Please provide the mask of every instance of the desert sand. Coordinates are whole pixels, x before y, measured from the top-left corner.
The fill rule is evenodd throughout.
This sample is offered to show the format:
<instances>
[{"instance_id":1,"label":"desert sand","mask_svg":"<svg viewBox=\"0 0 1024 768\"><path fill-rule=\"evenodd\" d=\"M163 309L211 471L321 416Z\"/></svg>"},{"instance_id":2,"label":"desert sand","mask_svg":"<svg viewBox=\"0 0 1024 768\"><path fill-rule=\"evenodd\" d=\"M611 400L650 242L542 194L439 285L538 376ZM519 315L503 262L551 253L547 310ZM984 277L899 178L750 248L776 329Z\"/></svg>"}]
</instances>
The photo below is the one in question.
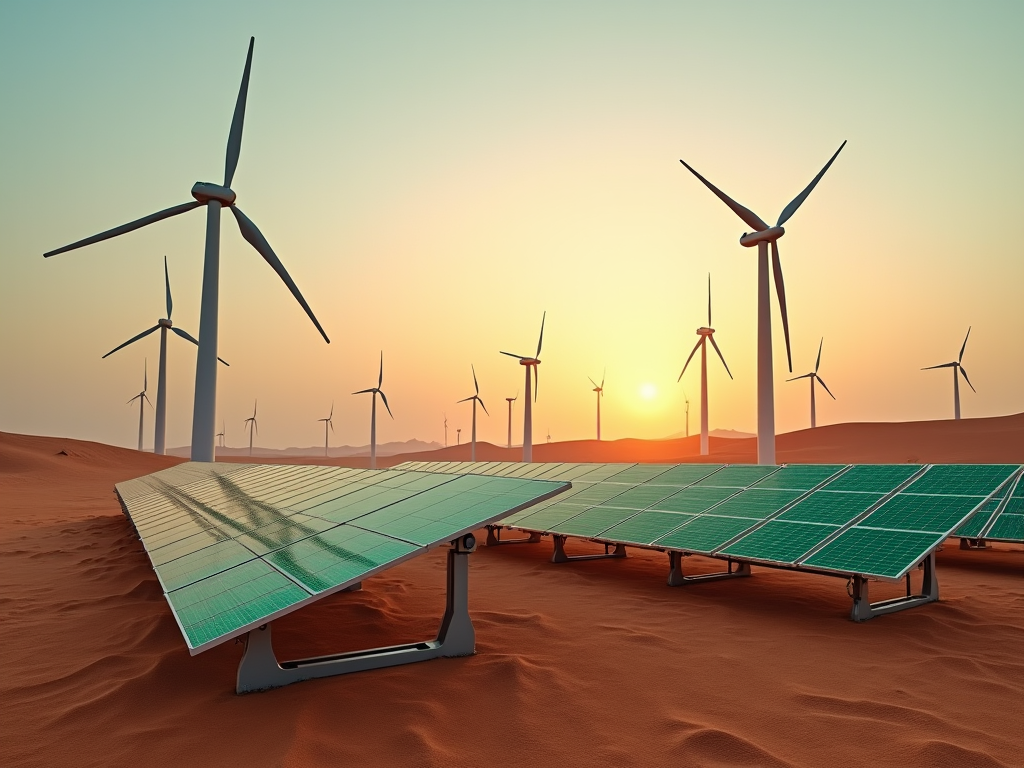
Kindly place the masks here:
<instances>
[{"instance_id":1,"label":"desert sand","mask_svg":"<svg viewBox=\"0 0 1024 768\"><path fill-rule=\"evenodd\" d=\"M666 556L632 549L627 559L552 565L550 543L482 548L471 559L470 607L477 633L477 655L315 681L242 697L232 693L242 646L231 642L190 658L141 546L120 511L112 485L181 461L93 443L0 433L0 641L5 669L0 679L0 764L7 766L275 765L488 766L1024 766L1024 546L998 545L987 551L960 551L952 540L938 556L941 602L856 625L846 618L849 607L843 580L755 568L753 578L668 588ZM445 555L440 549L365 582L363 591L337 595L275 622L275 645L281 659L433 637L443 608ZM901 425L841 425L779 437L779 461L1024 461L1024 415L1001 418ZM679 441L551 444L535 448L539 461L693 461L695 437ZM753 441L713 441L713 461L752 461ZM390 458L468 459L468 445L431 454ZM506 449L480 446L481 459L504 459ZM717 570L718 564L692 557L695 569ZM578 553L595 547L575 542Z\"/></svg>"}]
</instances>

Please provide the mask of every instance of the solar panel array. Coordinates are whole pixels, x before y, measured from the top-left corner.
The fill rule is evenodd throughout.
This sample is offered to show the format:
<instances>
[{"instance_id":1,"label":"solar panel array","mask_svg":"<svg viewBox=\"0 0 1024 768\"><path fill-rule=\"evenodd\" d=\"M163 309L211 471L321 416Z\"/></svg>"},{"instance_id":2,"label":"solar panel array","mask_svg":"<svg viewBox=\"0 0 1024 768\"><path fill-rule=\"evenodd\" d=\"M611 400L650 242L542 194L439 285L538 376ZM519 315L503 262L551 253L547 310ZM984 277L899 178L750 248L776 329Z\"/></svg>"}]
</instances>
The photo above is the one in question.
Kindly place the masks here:
<instances>
[{"instance_id":1,"label":"solar panel array","mask_svg":"<svg viewBox=\"0 0 1024 768\"><path fill-rule=\"evenodd\" d=\"M188 463L115 486L123 507L141 539L191 652L197 653L440 544L447 542L567 488L567 483L394 470L364 470L317 466Z\"/></svg>"},{"instance_id":2,"label":"solar panel array","mask_svg":"<svg viewBox=\"0 0 1024 768\"><path fill-rule=\"evenodd\" d=\"M567 493L506 518L501 524L516 529L803 569L894 580L900 578L972 516L1006 494L1021 473L1020 465L789 465L780 467L753 465L558 464L411 462L399 466L430 471L570 480L574 487ZM1012 512L1000 530L1020 525L1020 514ZM1017 500L1011 509L1021 510Z\"/></svg>"},{"instance_id":3,"label":"solar panel array","mask_svg":"<svg viewBox=\"0 0 1024 768\"><path fill-rule=\"evenodd\" d=\"M954 535L969 539L1024 543L1024 477L1018 477L1013 484L1009 484L969 518L955 531Z\"/></svg>"}]
</instances>

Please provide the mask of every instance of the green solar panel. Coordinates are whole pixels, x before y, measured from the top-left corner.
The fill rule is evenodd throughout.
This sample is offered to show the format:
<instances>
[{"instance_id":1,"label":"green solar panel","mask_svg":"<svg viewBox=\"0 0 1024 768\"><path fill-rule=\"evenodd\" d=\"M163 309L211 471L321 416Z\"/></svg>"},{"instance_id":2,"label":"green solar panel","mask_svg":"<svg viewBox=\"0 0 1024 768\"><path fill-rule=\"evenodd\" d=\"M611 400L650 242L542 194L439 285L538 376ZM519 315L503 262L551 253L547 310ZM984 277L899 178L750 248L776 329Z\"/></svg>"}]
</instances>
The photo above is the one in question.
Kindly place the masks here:
<instances>
[{"instance_id":1,"label":"green solar panel","mask_svg":"<svg viewBox=\"0 0 1024 768\"><path fill-rule=\"evenodd\" d=\"M893 531L855 527L845 531L819 551L803 561L803 565L833 570L846 573L898 578L915 565L932 549L943 540L944 536L928 533Z\"/></svg>"},{"instance_id":2,"label":"green solar panel","mask_svg":"<svg viewBox=\"0 0 1024 768\"><path fill-rule=\"evenodd\" d=\"M920 531L934 533L947 533L959 525L984 499L975 497L918 495L902 493L901 492L857 524L862 527L881 528L895 530Z\"/></svg>"},{"instance_id":3,"label":"green solar panel","mask_svg":"<svg viewBox=\"0 0 1024 768\"><path fill-rule=\"evenodd\" d=\"M916 480L904 490L909 493L980 496L987 496L1017 469L1018 465L936 465L929 468L922 477Z\"/></svg>"},{"instance_id":4,"label":"green solar panel","mask_svg":"<svg viewBox=\"0 0 1024 768\"><path fill-rule=\"evenodd\" d=\"M654 542L658 546L703 553L709 553L721 547L736 536L756 523L750 519L726 517L718 517L707 514L696 517L684 525Z\"/></svg>"},{"instance_id":5,"label":"green solar panel","mask_svg":"<svg viewBox=\"0 0 1024 768\"><path fill-rule=\"evenodd\" d=\"M692 486L681 490L654 505L653 509L670 512L681 512L696 514L703 512L736 493L738 489L732 488L720 488L696 486Z\"/></svg>"},{"instance_id":6,"label":"green solar panel","mask_svg":"<svg viewBox=\"0 0 1024 768\"><path fill-rule=\"evenodd\" d=\"M721 469L723 465L705 464L694 464L688 465L684 464L673 466L652 480L652 484L683 487L697 482Z\"/></svg>"},{"instance_id":7,"label":"green solar panel","mask_svg":"<svg viewBox=\"0 0 1024 768\"><path fill-rule=\"evenodd\" d=\"M773 520L748 534L723 550L720 554L784 563L793 563L826 538L839 530L839 525L826 525Z\"/></svg>"},{"instance_id":8,"label":"green solar panel","mask_svg":"<svg viewBox=\"0 0 1024 768\"><path fill-rule=\"evenodd\" d=\"M720 470L697 482L697 485L721 487L744 488L751 486L774 472L778 471L778 467L755 465L729 465Z\"/></svg>"},{"instance_id":9,"label":"green solar panel","mask_svg":"<svg viewBox=\"0 0 1024 768\"><path fill-rule=\"evenodd\" d=\"M186 472L177 467L116 486L126 513L135 525L190 648L196 652L238 634L328 592L332 592L428 548L452 539L566 488L566 484L479 475L432 474L389 470L374 471L324 467L262 467L244 464L233 470L215 465L188 465Z\"/></svg>"},{"instance_id":10,"label":"green solar panel","mask_svg":"<svg viewBox=\"0 0 1024 768\"><path fill-rule=\"evenodd\" d=\"M812 494L780 515L779 519L790 521L844 525L864 513L883 498L883 494L858 492L841 492L822 490Z\"/></svg>"},{"instance_id":11,"label":"green solar panel","mask_svg":"<svg viewBox=\"0 0 1024 768\"><path fill-rule=\"evenodd\" d=\"M826 488L831 491L855 491L886 494L897 488L922 469L921 465L856 465L828 484Z\"/></svg>"},{"instance_id":12,"label":"green solar panel","mask_svg":"<svg viewBox=\"0 0 1024 768\"><path fill-rule=\"evenodd\" d=\"M551 526L548 530L555 533L591 538L635 515L636 511L602 507L593 507L561 523Z\"/></svg>"},{"instance_id":13,"label":"green solar panel","mask_svg":"<svg viewBox=\"0 0 1024 768\"><path fill-rule=\"evenodd\" d=\"M985 537L991 539L1018 542L1024 541L1024 515L1003 512L996 520Z\"/></svg>"},{"instance_id":14,"label":"green solar panel","mask_svg":"<svg viewBox=\"0 0 1024 768\"><path fill-rule=\"evenodd\" d=\"M618 542L648 545L696 517L690 514L655 511L644 511L606 530L598 538Z\"/></svg>"},{"instance_id":15,"label":"green solar panel","mask_svg":"<svg viewBox=\"0 0 1024 768\"><path fill-rule=\"evenodd\" d=\"M788 465L757 482L754 487L760 489L788 489L808 491L814 488L843 469L845 465L812 465Z\"/></svg>"},{"instance_id":16,"label":"green solar panel","mask_svg":"<svg viewBox=\"0 0 1024 768\"><path fill-rule=\"evenodd\" d=\"M714 508L712 513L716 515L747 518L754 520L759 520L767 518L802 495L802 491L782 490L777 489L763 490L752 489L730 497Z\"/></svg>"}]
</instances>

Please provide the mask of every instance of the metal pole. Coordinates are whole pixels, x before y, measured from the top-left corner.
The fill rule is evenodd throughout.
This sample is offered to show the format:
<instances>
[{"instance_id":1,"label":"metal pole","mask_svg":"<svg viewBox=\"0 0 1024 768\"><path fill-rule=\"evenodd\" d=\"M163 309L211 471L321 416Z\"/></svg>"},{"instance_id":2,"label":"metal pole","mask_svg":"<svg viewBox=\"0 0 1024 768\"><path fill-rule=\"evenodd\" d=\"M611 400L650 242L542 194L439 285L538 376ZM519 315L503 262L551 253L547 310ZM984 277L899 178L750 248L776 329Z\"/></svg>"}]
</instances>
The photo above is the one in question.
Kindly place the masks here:
<instances>
[{"instance_id":1,"label":"metal pole","mask_svg":"<svg viewBox=\"0 0 1024 768\"><path fill-rule=\"evenodd\" d=\"M165 455L166 403L167 326L161 326L157 397L155 423L154 446L154 454Z\"/></svg>"},{"instance_id":2,"label":"metal pole","mask_svg":"<svg viewBox=\"0 0 1024 768\"><path fill-rule=\"evenodd\" d=\"M191 460L203 462L215 461L215 432L217 372L219 276L219 243L221 202L211 199L207 204L208 211L199 336L199 347L197 359L191 446Z\"/></svg>"},{"instance_id":3,"label":"metal pole","mask_svg":"<svg viewBox=\"0 0 1024 768\"><path fill-rule=\"evenodd\" d=\"M757 459L759 465L775 465L775 435L773 373L769 274L769 243L761 240L758 244L758 294L757 301L758 323L757 352L758 432Z\"/></svg>"}]
</instances>

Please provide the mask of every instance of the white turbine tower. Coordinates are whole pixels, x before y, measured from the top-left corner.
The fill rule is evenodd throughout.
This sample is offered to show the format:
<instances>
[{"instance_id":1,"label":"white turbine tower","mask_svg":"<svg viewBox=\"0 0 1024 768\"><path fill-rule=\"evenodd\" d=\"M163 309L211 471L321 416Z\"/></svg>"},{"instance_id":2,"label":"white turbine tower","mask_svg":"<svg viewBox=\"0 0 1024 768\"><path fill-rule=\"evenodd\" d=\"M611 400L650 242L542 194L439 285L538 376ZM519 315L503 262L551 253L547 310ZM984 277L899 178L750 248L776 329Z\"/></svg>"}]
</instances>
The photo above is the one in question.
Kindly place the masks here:
<instances>
[{"instance_id":1,"label":"white turbine tower","mask_svg":"<svg viewBox=\"0 0 1024 768\"><path fill-rule=\"evenodd\" d=\"M507 448L511 450L512 444L512 419L513 403L518 399L518 391L516 397L507 397L505 398L508 404L508 423L507 444Z\"/></svg>"},{"instance_id":2,"label":"white turbine tower","mask_svg":"<svg viewBox=\"0 0 1024 768\"><path fill-rule=\"evenodd\" d=\"M370 447L370 469L376 469L376 399L379 394L390 416L394 418L386 399L386 397L381 388L383 376L383 359L381 352L379 377L377 387L369 388L352 393L355 395L367 393L372 393L371 420Z\"/></svg>"},{"instance_id":3,"label":"white turbine tower","mask_svg":"<svg viewBox=\"0 0 1024 768\"><path fill-rule=\"evenodd\" d=\"M594 386L592 391L596 393L597 403L597 422L596 437L597 441L601 441L601 399L603 396L606 370L602 377L602 381L599 386L592 378L587 377Z\"/></svg>"},{"instance_id":4,"label":"white turbine tower","mask_svg":"<svg viewBox=\"0 0 1024 768\"><path fill-rule=\"evenodd\" d=\"M244 118L254 42L251 37L241 83L229 132L223 185L197 181L190 190L194 201L175 206L46 253L43 257L49 257L108 239L203 206L207 207L207 220L200 320L199 350L197 359L191 446L191 460L196 461L214 461L218 333L220 214L222 207L230 207L243 237L270 265L286 285L328 344L329 339L282 263L258 228L236 205L236 194L230 187L239 159Z\"/></svg>"},{"instance_id":5,"label":"white turbine tower","mask_svg":"<svg viewBox=\"0 0 1024 768\"><path fill-rule=\"evenodd\" d=\"M506 352L500 353L519 359L520 364L525 367L525 399L523 445L523 462L532 462L532 402L536 402L537 392L539 385L539 374L538 367L541 362L539 356L541 352L546 314L546 310L542 317L542 321L536 354L532 357L528 357ZM533 377L531 381L531 368L533 372ZM531 390L533 397L531 401Z\"/></svg>"},{"instance_id":6,"label":"white turbine tower","mask_svg":"<svg viewBox=\"0 0 1024 768\"><path fill-rule=\"evenodd\" d=\"M316 421L325 423L325 457L329 457L329 441L328 426L332 432L334 431L332 418L333 416L333 401L330 412L329 417L319 419Z\"/></svg>"},{"instance_id":7,"label":"white turbine tower","mask_svg":"<svg viewBox=\"0 0 1024 768\"><path fill-rule=\"evenodd\" d=\"M684 389L685 413L685 437L690 437L689 420L689 410L690 402L686 393Z\"/></svg>"},{"instance_id":8,"label":"white turbine tower","mask_svg":"<svg viewBox=\"0 0 1024 768\"><path fill-rule=\"evenodd\" d=\"M922 370L928 370L942 368L953 368L954 398L954 418L959 421L960 417L960 405L959 386L957 372L959 372L974 392L977 393L961 364L971 329L970 326L964 341L957 360L949 363L923 368Z\"/></svg>"},{"instance_id":9,"label":"white turbine tower","mask_svg":"<svg viewBox=\"0 0 1024 768\"><path fill-rule=\"evenodd\" d=\"M138 438L138 451L143 451L143 441L144 409L145 404L148 403L153 407L146 394L148 387L148 363L144 363L144 386L142 391L127 402L129 405L136 400L139 400L140 408Z\"/></svg>"},{"instance_id":10,"label":"white turbine tower","mask_svg":"<svg viewBox=\"0 0 1024 768\"><path fill-rule=\"evenodd\" d=\"M485 412L489 417L486 407L479 395L479 388L475 371L475 367L471 365L474 380L475 394L471 396L458 401L460 403L470 401L473 403L472 420L471 461L476 462L477 421L476 408L478 402Z\"/></svg>"},{"instance_id":11,"label":"white turbine tower","mask_svg":"<svg viewBox=\"0 0 1024 768\"><path fill-rule=\"evenodd\" d=\"M681 380L689 363L698 349L701 349L701 422L700 455L709 456L708 405L707 363L706 344L709 340L720 358L730 378L733 378L721 352L714 339L715 330L711 325L712 308L711 303L711 283L709 274L708 287L708 326L697 329L696 333L700 338L688 357L678 378L677 383ZM688 400L687 402L687 433L688 431Z\"/></svg>"},{"instance_id":12,"label":"white turbine tower","mask_svg":"<svg viewBox=\"0 0 1024 768\"><path fill-rule=\"evenodd\" d=\"M158 375L158 386L156 406L154 441L154 453L161 455L165 454L167 382L167 331L170 330L180 337L198 346L199 342L182 329L173 326L171 319L173 305L166 256L164 257L165 275L166 317L159 319L156 325L139 334L115 348L102 357L103 359L158 330L161 330ZM217 358L222 364L229 365L223 359Z\"/></svg>"},{"instance_id":13,"label":"white turbine tower","mask_svg":"<svg viewBox=\"0 0 1024 768\"><path fill-rule=\"evenodd\" d=\"M756 231L741 235L740 244L746 247L758 246L758 285L757 302L758 324L757 346L758 438L758 464L775 465L774 395L768 254L769 244L771 248L771 261L780 308L786 344L789 371L792 372L789 330L783 277L777 240L786 233L782 225L792 217L834 161L845 145L845 140L837 151L805 189L785 207L774 227L771 227L750 210L736 202L712 184L684 161L679 161L689 170L749 226Z\"/></svg>"},{"instance_id":14,"label":"white turbine tower","mask_svg":"<svg viewBox=\"0 0 1024 768\"><path fill-rule=\"evenodd\" d=\"M834 400L836 399L818 373L821 357L823 342L823 336L819 344L819 349L815 366L814 371L806 374L788 379L787 381L795 381L804 378L810 378L810 397L811 429L816 428L816 409L815 386L816 382L820 383L825 390Z\"/></svg>"},{"instance_id":15,"label":"white turbine tower","mask_svg":"<svg viewBox=\"0 0 1024 768\"><path fill-rule=\"evenodd\" d=\"M256 417L257 411L257 401L254 399L254 411L252 417L246 419L244 423L243 429L248 428L250 433L249 438L249 456L252 457L253 445L253 435L254 429L256 434L258 434L258 426Z\"/></svg>"}]
</instances>

